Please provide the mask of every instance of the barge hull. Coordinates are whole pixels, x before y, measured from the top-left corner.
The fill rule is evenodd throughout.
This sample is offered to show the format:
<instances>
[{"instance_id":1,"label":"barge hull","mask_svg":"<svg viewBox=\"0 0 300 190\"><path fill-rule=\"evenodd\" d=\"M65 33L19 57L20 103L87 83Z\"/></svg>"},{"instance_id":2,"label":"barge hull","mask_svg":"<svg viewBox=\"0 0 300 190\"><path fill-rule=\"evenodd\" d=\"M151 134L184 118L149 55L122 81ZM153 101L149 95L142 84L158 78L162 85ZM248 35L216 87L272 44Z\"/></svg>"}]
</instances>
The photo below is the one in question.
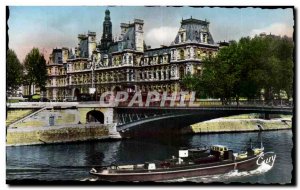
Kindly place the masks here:
<instances>
[{"instance_id":1,"label":"barge hull","mask_svg":"<svg viewBox=\"0 0 300 190\"><path fill-rule=\"evenodd\" d=\"M272 151L268 153L262 154L257 156L233 162L227 162L227 163L210 166L201 165L193 167L186 168L182 167L182 168L167 169L159 171L155 170L149 170L142 172L138 172L134 173L134 171L127 172L103 173L96 173L98 172L90 173L98 177L99 180L112 181L123 181L132 182L155 181L165 181L186 178L205 176L210 175L223 174L228 173L234 170L243 171L249 171L257 169L263 162L273 166L276 156Z\"/></svg>"},{"instance_id":2,"label":"barge hull","mask_svg":"<svg viewBox=\"0 0 300 190\"><path fill-rule=\"evenodd\" d=\"M253 170L257 168L256 162L257 158L252 158L252 160L247 160L244 164L244 162L240 163L236 163L232 162L227 164L215 166L197 168L185 169L169 171L164 171L158 172L154 171L150 171L143 173L115 173L107 174L95 173L99 178L99 180L112 181L161 181L177 179L193 177L211 175L227 173L235 169L244 169L246 166L248 170Z\"/></svg>"}]
</instances>

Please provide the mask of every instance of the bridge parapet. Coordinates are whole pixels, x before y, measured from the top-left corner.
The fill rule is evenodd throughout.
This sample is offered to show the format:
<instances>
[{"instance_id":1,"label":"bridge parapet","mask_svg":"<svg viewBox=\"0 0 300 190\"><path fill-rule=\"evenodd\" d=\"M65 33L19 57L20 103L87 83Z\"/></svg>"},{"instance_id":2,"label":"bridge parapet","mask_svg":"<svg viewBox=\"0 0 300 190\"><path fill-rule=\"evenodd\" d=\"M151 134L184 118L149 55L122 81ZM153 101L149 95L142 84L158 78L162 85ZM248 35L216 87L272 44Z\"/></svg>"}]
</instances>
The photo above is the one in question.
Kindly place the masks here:
<instances>
[{"instance_id":1,"label":"bridge parapet","mask_svg":"<svg viewBox=\"0 0 300 190\"><path fill-rule=\"evenodd\" d=\"M243 101L239 101L239 103L235 102L231 102L225 103L221 101L217 100L204 100L202 101L196 101L192 102L186 101L174 101L172 104L171 101L167 101L162 105L161 106L161 101L151 102L150 102L148 106L144 101L141 106L136 104L134 104L130 107L175 107L192 108L197 107L195 108L202 107L235 107L233 108L240 107L257 107L284 108L291 108L293 107L293 103L292 101L284 100L275 100L271 102L267 102L262 100L250 100L252 101L247 100ZM129 107L129 101L125 101L127 102L120 102L117 107Z\"/></svg>"},{"instance_id":2,"label":"bridge parapet","mask_svg":"<svg viewBox=\"0 0 300 190\"><path fill-rule=\"evenodd\" d=\"M101 104L100 106L100 103L96 101L92 101L88 102L25 102L11 103L7 103L7 107L10 108L41 108L48 107L46 108L59 107L70 107L74 106L79 107L104 107L102 108L114 107L114 106L106 104Z\"/></svg>"},{"instance_id":3,"label":"bridge parapet","mask_svg":"<svg viewBox=\"0 0 300 190\"><path fill-rule=\"evenodd\" d=\"M142 102L142 106L138 106L136 103L129 107L184 107L188 108L199 107L263 107L286 108L293 108L293 101L285 100L275 100L268 102L261 100L245 100L239 101L239 103L235 102L231 102L225 103L221 101L217 100L200 100L192 102L186 101L175 101L172 104L171 101L166 101L162 106L160 101L150 102L148 106L146 102ZM78 107L128 107L130 101L124 101L118 102L118 106L116 106L113 104L109 104L109 102L102 103L101 105L99 101L89 101L85 102L25 102L11 103L7 103L7 108L34 108L53 107L57 106L64 107L70 107L74 106Z\"/></svg>"}]
</instances>

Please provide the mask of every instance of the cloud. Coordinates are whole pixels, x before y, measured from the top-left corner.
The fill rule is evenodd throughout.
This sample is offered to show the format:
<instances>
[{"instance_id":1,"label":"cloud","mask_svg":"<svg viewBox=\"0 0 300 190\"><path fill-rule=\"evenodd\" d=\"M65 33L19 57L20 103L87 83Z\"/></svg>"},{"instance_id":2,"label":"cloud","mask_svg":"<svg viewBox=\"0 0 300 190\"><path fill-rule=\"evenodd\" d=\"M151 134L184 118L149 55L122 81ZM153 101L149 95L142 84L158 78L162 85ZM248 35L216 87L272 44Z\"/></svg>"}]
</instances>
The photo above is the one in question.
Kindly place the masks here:
<instances>
[{"instance_id":1,"label":"cloud","mask_svg":"<svg viewBox=\"0 0 300 190\"><path fill-rule=\"evenodd\" d=\"M154 28L150 29L146 34L145 37L145 41L147 45L151 45L152 48L160 47L160 45L170 45L172 41L174 41L178 31L178 27L161 26L163 27Z\"/></svg>"},{"instance_id":2,"label":"cloud","mask_svg":"<svg viewBox=\"0 0 300 190\"><path fill-rule=\"evenodd\" d=\"M50 53L52 53L52 49L56 47L66 47L71 48L76 46L77 42L77 35L71 30L62 31L52 27L46 26L45 27L41 26L37 26L28 32L21 32L17 34L12 31L9 35L9 47L15 51L20 61L23 62L26 56L34 47L39 49L45 55L45 59L48 61ZM65 32L69 31L69 33Z\"/></svg>"},{"instance_id":3,"label":"cloud","mask_svg":"<svg viewBox=\"0 0 300 190\"><path fill-rule=\"evenodd\" d=\"M293 33L293 27L291 26L289 26L283 23L274 23L270 25L263 28L257 29L253 29L250 31L250 35L253 36L257 35L264 32L264 33L268 34L271 33L271 34L284 36L285 35L289 37L292 37Z\"/></svg>"}]
</instances>

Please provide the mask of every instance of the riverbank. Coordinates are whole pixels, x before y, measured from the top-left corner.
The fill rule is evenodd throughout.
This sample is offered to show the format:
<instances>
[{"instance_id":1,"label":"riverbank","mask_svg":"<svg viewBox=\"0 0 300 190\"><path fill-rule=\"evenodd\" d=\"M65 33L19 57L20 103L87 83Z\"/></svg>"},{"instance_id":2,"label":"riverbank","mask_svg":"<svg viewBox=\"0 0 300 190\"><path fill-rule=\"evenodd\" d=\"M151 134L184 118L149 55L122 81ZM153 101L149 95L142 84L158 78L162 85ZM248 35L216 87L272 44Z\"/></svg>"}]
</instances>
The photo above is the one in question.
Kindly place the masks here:
<instances>
[{"instance_id":1,"label":"riverbank","mask_svg":"<svg viewBox=\"0 0 300 190\"><path fill-rule=\"evenodd\" d=\"M264 131L276 130L291 129L292 127L291 117L279 118L268 120L262 119L246 116L235 116L231 117L225 118L220 118L194 124L184 129L183 128L183 133L217 133L238 132Z\"/></svg>"},{"instance_id":2,"label":"riverbank","mask_svg":"<svg viewBox=\"0 0 300 190\"><path fill-rule=\"evenodd\" d=\"M74 142L94 140L117 139L121 138L119 134L115 131L115 124L99 124L93 123L91 124L84 124L70 125L58 126L36 127L9 128L7 129L6 144L8 146L32 145L41 144L46 144L61 143Z\"/></svg>"}]
</instances>

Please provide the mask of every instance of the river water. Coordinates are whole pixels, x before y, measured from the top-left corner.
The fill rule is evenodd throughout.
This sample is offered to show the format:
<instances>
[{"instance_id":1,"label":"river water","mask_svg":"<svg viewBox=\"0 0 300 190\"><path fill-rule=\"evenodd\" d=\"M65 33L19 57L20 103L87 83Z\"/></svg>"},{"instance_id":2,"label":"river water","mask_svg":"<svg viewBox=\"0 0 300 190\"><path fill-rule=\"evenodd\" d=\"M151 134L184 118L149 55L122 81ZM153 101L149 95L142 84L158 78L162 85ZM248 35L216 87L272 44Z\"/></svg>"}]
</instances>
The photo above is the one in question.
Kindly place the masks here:
<instances>
[{"instance_id":1,"label":"river water","mask_svg":"<svg viewBox=\"0 0 300 190\"><path fill-rule=\"evenodd\" d=\"M96 141L67 144L39 145L30 146L6 147L7 180L31 179L48 180L95 180L88 173L92 166L97 165L109 165L113 162L119 164L126 163L142 163L146 161L161 160L169 158L173 155L177 156L179 147L196 147L203 144L207 145L218 144L226 145L235 151L244 150L249 144L251 138L254 145L259 140L258 133L249 133L204 134L186 135L170 137L164 137L144 139L126 139L121 141L103 142ZM260 168L257 171L240 173L234 172L228 174L189 179L181 179L177 181L188 181L209 183L212 182L223 182L227 183L234 182L271 184L276 183L284 184L291 183L293 166L291 156L293 145L292 138L293 134L291 130L283 130L279 131L262 132L261 137L266 151L274 151L277 155L275 164L272 169Z\"/></svg>"}]
</instances>

